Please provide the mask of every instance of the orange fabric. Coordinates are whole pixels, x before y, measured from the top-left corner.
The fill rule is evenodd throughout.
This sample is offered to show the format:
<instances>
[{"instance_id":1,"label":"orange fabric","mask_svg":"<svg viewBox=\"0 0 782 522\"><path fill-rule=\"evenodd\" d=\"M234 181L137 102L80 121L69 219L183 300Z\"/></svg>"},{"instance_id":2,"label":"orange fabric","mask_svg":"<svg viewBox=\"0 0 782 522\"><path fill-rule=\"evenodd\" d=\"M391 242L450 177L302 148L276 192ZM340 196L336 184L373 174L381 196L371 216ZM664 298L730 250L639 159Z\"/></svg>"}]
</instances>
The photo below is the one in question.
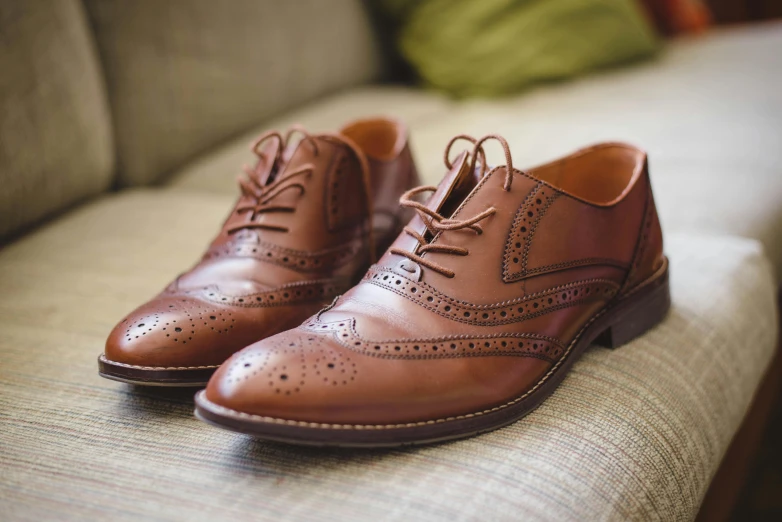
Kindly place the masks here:
<instances>
[{"instance_id":1,"label":"orange fabric","mask_svg":"<svg viewBox=\"0 0 782 522\"><path fill-rule=\"evenodd\" d=\"M711 25L712 18L710 10L702 0L640 0L647 13L661 33L667 35L701 32Z\"/></svg>"}]
</instances>

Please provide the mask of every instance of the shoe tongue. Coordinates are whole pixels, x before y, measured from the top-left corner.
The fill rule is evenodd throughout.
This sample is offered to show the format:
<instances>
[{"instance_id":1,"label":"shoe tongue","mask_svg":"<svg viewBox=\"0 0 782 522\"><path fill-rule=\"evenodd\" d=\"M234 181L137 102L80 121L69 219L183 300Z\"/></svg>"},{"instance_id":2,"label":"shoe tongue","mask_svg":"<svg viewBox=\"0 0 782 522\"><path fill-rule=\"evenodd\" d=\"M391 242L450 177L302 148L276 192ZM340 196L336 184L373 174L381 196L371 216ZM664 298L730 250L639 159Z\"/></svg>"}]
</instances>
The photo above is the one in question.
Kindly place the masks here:
<instances>
[{"instance_id":1,"label":"shoe tongue","mask_svg":"<svg viewBox=\"0 0 782 522\"><path fill-rule=\"evenodd\" d=\"M259 186L263 186L271 182L271 178L278 172L274 163L277 152L278 143L274 140L267 140L262 146L260 152L263 153L258 159L255 165L252 169L251 177Z\"/></svg>"},{"instance_id":2,"label":"shoe tongue","mask_svg":"<svg viewBox=\"0 0 782 522\"><path fill-rule=\"evenodd\" d=\"M278 142L270 139L262 149L269 161L260 160L255 169L256 178L260 186L269 185L281 176L305 165L317 165L319 158L315 153L315 147L310 140L303 139L289 143L281 153L276 165L271 164L277 153ZM334 146L320 137L314 135L311 139L317 143L317 147L323 147Z\"/></svg>"},{"instance_id":3,"label":"shoe tongue","mask_svg":"<svg viewBox=\"0 0 782 522\"><path fill-rule=\"evenodd\" d=\"M453 161L452 166L438 185L435 191L423 204L431 210L446 217L450 217L477 183L477 176L471 171L468 153L464 152ZM402 234L395 243L395 247L410 251L414 251L418 243L415 238L407 234ZM427 236L428 232L420 214L416 214L408 226L420 234ZM388 263L397 263L386 258Z\"/></svg>"},{"instance_id":4,"label":"shoe tongue","mask_svg":"<svg viewBox=\"0 0 782 522\"><path fill-rule=\"evenodd\" d=\"M315 145L308 141L302 140L297 142L291 143L283 151L281 156L279 172L276 177L284 176L286 172L292 172L306 165L315 165L319 159L315 153ZM317 146L321 145L318 142ZM274 182L274 179L269 180Z\"/></svg>"},{"instance_id":5,"label":"shoe tongue","mask_svg":"<svg viewBox=\"0 0 782 522\"><path fill-rule=\"evenodd\" d=\"M452 162L452 167L438 185L436 190L425 203L428 208L442 215L448 219L476 185L479 178L470 168L469 158L467 153L463 152Z\"/></svg>"},{"instance_id":6,"label":"shoe tongue","mask_svg":"<svg viewBox=\"0 0 782 522\"><path fill-rule=\"evenodd\" d=\"M278 176L283 175L287 172L291 172L306 165L315 166L317 171L320 166L327 167L333 156L327 152L339 149L347 152L347 162L355 162L356 166L366 161L363 152L350 140L341 136L328 134L323 135L314 135L288 145L281 155L281 164ZM269 182L273 181L272 177Z\"/></svg>"}]
</instances>

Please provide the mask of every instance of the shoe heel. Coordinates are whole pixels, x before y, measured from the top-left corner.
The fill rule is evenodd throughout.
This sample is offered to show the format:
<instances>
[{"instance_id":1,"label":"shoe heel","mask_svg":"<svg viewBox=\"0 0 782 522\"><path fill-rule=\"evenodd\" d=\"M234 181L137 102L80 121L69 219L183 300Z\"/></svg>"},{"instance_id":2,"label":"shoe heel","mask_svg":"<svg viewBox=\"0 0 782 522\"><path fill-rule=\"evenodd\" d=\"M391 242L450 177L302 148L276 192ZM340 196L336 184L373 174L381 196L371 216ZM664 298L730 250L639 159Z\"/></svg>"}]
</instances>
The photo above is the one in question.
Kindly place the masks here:
<instances>
[{"instance_id":1,"label":"shoe heel","mask_svg":"<svg viewBox=\"0 0 782 522\"><path fill-rule=\"evenodd\" d=\"M611 325L598 336L594 342L599 345L614 349L626 344L655 326L663 320L670 308L671 304L667 269L661 277L662 281L650 283L654 288L646 291L643 296L633 296L634 301L623 306L621 302L617 304L618 312Z\"/></svg>"}]
</instances>

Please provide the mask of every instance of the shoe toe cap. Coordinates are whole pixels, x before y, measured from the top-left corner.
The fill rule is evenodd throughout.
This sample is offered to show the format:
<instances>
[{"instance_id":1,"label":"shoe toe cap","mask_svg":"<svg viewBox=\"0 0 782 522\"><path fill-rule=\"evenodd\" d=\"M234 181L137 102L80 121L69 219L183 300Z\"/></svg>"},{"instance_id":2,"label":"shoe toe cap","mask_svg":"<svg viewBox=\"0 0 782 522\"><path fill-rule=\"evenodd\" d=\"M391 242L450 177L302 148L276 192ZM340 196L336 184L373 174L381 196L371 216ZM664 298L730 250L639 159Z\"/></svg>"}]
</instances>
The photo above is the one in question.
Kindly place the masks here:
<instances>
[{"instance_id":1,"label":"shoe toe cap","mask_svg":"<svg viewBox=\"0 0 782 522\"><path fill-rule=\"evenodd\" d=\"M342 329L320 330L312 323L265 339L240 351L219 368L207 386L205 397L209 402L237 413L285 421L340 425L383 425L425 421L472 413L513 399L530 387L550 366L549 362L533 357L453 357L446 353L438 355L377 355L375 343L341 343Z\"/></svg>"},{"instance_id":2,"label":"shoe toe cap","mask_svg":"<svg viewBox=\"0 0 782 522\"><path fill-rule=\"evenodd\" d=\"M125 364L154 367L164 367L173 366L182 367L219 364L234 352L256 339L252 332L258 326L249 324L245 315L234 310L191 298L175 297L160 297L141 306L114 327L107 340L105 347L105 357L111 361Z\"/></svg>"},{"instance_id":3,"label":"shoe toe cap","mask_svg":"<svg viewBox=\"0 0 782 522\"><path fill-rule=\"evenodd\" d=\"M245 348L226 361L210 381L206 391L206 397L209 401L226 408L244 413L298 420L323 420L332 418L329 412L350 406L351 397L355 396L356 383L360 373L357 354L345 349L325 336L313 335L300 329L293 329L265 339Z\"/></svg>"}]
</instances>

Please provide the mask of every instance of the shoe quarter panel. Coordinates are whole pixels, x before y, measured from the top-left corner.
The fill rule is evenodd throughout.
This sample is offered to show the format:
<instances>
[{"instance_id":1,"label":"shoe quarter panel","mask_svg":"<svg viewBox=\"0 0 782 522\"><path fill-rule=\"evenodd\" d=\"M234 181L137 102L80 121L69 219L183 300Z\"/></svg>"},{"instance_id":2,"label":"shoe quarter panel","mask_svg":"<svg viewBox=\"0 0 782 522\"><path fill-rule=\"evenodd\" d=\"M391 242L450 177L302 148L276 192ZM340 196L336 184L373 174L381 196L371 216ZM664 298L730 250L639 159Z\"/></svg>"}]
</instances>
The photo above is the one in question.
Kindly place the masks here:
<instances>
[{"instance_id":1,"label":"shoe quarter panel","mask_svg":"<svg viewBox=\"0 0 782 522\"><path fill-rule=\"evenodd\" d=\"M575 267L596 266L612 266L626 271L632 262L638 231L641 225L644 203L641 190L631 191L626 198L610 207L592 205L558 192L544 185L539 189L544 195L535 198L540 204L521 205L506 247L506 254L504 258L506 281L516 281L543 273L560 271Z\"/></svg>"},{"instance_id":2,"label":"shoe quarter panel","mask_svg":"<svg viewBox=\"0 0 782 522\"><path fill-rule=\"evenodd\" d=\"M494 207L496 212L480 222L481 233L466 229L441 232L432 240L432 244L453 246L466 249L469 253L464 256L435 252L425 253L426 258L454 271L454 277L450 278L431 270L425 270L422 280L432 285L453 298L483 304L515 299L524 295L523 285L504 282L501 260L503 256L507 235L519 205L535 187L536 181L525 176L516 175L510 192L503 190L505 168L497 168L486 175L478 186L451 217L461 220L468 219Z\"/></svg>"},{"instance_id":3,"label":"shoe quarter panel","mask_svg":"<svg viewBox=\"0 0 782 522\"><path fill-rule=\"evenodd\" d=\"M315 251L324 250L349 241L366 229L367 221L358 215L363 212L366 217L366 203L360 179L353 184L353 170L358 168L356 160L348 161L348 152L342 147L321 139L317 139L317 155L309 143L301 143L288 164L284 173L309 164L313 166L313 172L304 177L305 191L299 194L291 189L286 196L292 198L296 210L290 215L274 213L268 215L269 220L282 218L290 230L286 233L265 230L262 234L281 247L299 250ZM267 217L261 214L260 219Z\"/></svg>"},{"instance_id":4,"label":"shoe quarter panel","mask_svg":"<svg viewBox=\"0 0 782 522\"><path fill-rule=\"evenodd\" d=\"M468 219L493 206L497 212L481 222L481 234L469 229L442 231L431 243L464 248L470 252L464 256L428 251L425 257L454 271L452 279L430 269L424 269L419 284L390 270L386 282L383 273L367 274L364 284L379 286L397 295L390 299L406 318L401 327L386 330L382 325L358 326L374 339L402 339L406 324L410 332L422 329L442 338L448 333L455 335L484 335L493 332L505 333L522 332L546 335L567 341L578 333L565 326L582 323L613 298L623 283L634 254L637 235L643 216L644 187L636 186L616 205L605 207L585 203L521 173L516 175L510 192L503 190L504 170L500 168L488 174L454 214L453 219ZM522 252L526 252L525 264L521 258Z\"/></svg>"}]
</instances>

